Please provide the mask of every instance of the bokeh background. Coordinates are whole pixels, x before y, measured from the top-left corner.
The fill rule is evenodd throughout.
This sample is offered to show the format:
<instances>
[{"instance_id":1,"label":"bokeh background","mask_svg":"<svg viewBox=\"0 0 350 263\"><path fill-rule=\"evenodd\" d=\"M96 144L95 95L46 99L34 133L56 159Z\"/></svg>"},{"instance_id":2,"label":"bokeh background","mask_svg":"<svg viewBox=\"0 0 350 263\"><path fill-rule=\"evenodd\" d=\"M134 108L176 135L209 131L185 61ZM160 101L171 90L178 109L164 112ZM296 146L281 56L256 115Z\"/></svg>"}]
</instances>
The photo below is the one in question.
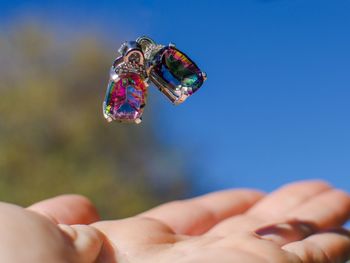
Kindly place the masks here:
<instances>
[{"instance_id":1,"label":"bokeh background","mask_svg":"<svg viewBox=\"0 0 350 263\"><path fill-rule=\"evenodd\" d=\"M235 187L253 187L269 191L287 182L312 178L321 178L350 191L350 2L346 0L300 0L174 1L122 1L14 0L10 1L0 0L0 199L24 205L61 193L82 193L94 201L105 218L128 216L165 201L192 196L219 189ZM102 116L101 105L106 87L109 68L121 43L125 40L131 40L141 35L148 35L160 43L172 42L192 57L208 75L208 79L201 90L182 105L174 107L155 89L151 89L143 123L138 126L106 123Z\"/></svg>"}]
</instances>

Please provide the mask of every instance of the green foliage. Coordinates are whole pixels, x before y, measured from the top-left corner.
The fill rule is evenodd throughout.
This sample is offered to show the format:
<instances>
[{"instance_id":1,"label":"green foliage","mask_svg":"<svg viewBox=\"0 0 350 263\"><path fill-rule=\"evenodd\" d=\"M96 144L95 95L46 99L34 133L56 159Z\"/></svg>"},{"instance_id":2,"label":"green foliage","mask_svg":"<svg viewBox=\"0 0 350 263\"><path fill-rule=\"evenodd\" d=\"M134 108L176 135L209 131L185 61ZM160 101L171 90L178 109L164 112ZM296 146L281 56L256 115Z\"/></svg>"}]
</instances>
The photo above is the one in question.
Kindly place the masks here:
<instances>
[{"instance_id":1,"label":"green foliage","mask_svg":"<svg viewBox=\"0 0 350 263\"><path fill-rule=\"evenodd\" d=\"M97 36L77 37L73 40L60 39L31 25L2 33L0 40L0 195L0 200L26 205L45 198L64 193L79 193L87 196L95 202L104 217L119 217L134 214L162 201L180 197L186 189L187 185L183 177L185 171L179 166L171 165L171 157L178 154L160 144L155 134L157 130L151 119L152 113L148 112L146 121L139 126L115 123L109 124L102 118L101 107L107 82L109 67L115 54L103 43L96 40Z\"/></svg>"}]
</instances>

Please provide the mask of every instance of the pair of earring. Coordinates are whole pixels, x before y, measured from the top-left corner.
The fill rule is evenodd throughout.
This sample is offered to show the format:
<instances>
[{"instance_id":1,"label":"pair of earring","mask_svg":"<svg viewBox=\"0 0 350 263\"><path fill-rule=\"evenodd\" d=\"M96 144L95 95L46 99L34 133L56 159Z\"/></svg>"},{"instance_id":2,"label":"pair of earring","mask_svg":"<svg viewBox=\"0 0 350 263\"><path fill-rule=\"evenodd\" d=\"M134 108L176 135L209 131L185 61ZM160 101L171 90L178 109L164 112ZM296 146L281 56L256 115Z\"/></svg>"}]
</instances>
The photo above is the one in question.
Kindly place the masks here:
<instances>
[{"instance_id":1,"label":"pair of earring","mask_svg":"<svg viewBox=\"0 0 350 263\"><path fill-rule=\"evenodd\" d=\"M103 106L103 113L105 118L110 122L114 120L119 122L140 123L146 102L149 84L156 86L173 104L177 105L183 102L200 88L206 79L206 74L200 70L198 66L185 54L179 50L172 44L165 46L157 44L151 39L145 36L139 38L135 41L129 41L122 44L118 51L121 54L115 60L110 71L110 77Z\"/></svg>"}]
</instances>

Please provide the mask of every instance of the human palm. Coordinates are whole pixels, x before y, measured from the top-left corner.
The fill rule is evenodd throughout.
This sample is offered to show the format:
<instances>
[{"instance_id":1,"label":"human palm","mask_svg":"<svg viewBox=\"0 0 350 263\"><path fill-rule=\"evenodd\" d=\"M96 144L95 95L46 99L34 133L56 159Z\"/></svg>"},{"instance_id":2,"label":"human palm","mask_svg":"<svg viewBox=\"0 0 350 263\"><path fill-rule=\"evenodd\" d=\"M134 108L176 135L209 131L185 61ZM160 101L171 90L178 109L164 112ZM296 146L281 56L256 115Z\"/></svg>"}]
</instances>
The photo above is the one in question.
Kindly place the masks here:
<instances>
[{"instance_id":1,"label":"human palm","mask_svg":"<svg viewBox=\"0 0 350 263\"><path fill-rule=\"evenodd\" d=\"M97 262L120 263L163 263L167 262L190 263L230 263L234 262L255 263L313 262L318 263L327 262L345 262L350 254L350 241L348 233L340 227L348 220L350 213L350 199L347 194L322 182L304 182L286 186L268 196L252 190L236 190L220 192L189 200L172 202L153 209L137 216L121 220L96 222L92 226L103 232L106 238L104 248Z\"/></svg>"},{"instance_id":2,"label":"human palm","mask_svg":"<svg viewBox=\"0 0 350 263\"><path fill-rule=\"evenodd\" d=\"M99 221L95 208L86 198L75 196L61 196L35 204L27 209L43 215L50 220L9 204L0 204L0 229L2 233L0 240L1 258L12 258L4 262L43 262L98 263L166 263L170 262L185 263L320 263L346 262L350 255L350 234L341 226L350 218L350 198L348 194L332 187L323 182L311 181L288 185L268 195L252 190L242 189L219 192L188 200L171 202L160 206L136 216L121 220ZM23 247L22 253L17 253L9 242L15 238L15 247ZM30 251L31 259L25 251Z\"/></svg>"}]
</instances>

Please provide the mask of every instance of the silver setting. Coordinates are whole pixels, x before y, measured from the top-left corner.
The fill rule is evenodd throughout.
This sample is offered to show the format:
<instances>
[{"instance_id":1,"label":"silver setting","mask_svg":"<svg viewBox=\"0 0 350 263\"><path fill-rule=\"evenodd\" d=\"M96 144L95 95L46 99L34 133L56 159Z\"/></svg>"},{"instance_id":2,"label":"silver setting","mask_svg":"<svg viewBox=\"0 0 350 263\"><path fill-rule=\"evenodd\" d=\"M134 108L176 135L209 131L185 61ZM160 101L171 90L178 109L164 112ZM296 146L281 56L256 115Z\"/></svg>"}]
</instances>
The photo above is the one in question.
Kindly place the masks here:
<instances>
[{"instance_id":1,"label":"silver setting","mask_svg":"<svg viewBox=\"0 0 350 263\"><path fill-rule=\"evenodd\" d=\"M111 70L111 74L113 74L113 71L118 75L129 73L135 73L140 75L144 79L148 79L148 78L145 66L145 59L141 47L134 41L129 42L124 42L118 51L122 56L117 57L114 62Z\"/></svg>"},{"instance_id":2,"label":"silver setting","mask_svg":"<svg viewBox=\"0 0 350 263\"><path fill-rule=\"evenodd\" d=\"M154 57L154 55L164 47L164 45L160 45L155 43L152 39L146 36L143 36L136 39L136 42L140 45L144 55L145 59L149 61Z\"/></svg>"},{"instance_id":3,"label":"silver setting","mask_svg":"<svg viewBox=\"0 0 350 263\"><path fill-rule=\"evenodd\" d=\"M201 72L203 79L205 82L207 79L207 73L205 72Z\"/></svg>"},{"instance_id":4,"label":"silver setting","mask_svg":"<svg viewBox=\"0 0 350 263\"><path fill-rule=\"evenodd\" d=\"M115 65L112 66L110 76L113 77L113 75L117 75L118 76L129 73L134 73L139 75L145 80L147 80L148 79L146 70L144 66L144 65L137 64L123 61L119 64Z\"/></svg>"},{"instance_id":5,"label":"silver setting","mask_svg":"<svg viewBox=\"0 0 350 263\"><path fill-rule=\"evenodd\" d=\"M167 46L158 44L150 38L146 36L142 36L133 41L124 42L120 47L118 51L121 54L115 60L110 70L110 80L107 88L106 99L110 91L111 83L119 81L123 74L134 73L140 76L147 88L151 83L159 89L174 105L178 105L184 102L187 98L193 94L192 85L184 86L168 83L161 75L156 72L160 69L156 68L163 63L162 61L163 49L167 48L172 48L177 50L175 45L176 44L171 43ZM106 115L106 104L104 100L103 107L104 118L105 117L109 123L114 120L124 122L132 122L138 124L142 122L141 117L129 121L127 120L114 119L113 116ZM204 72L195 72L203 79L203 83L207 78L207 74ZM197 66L189 57L188 59L196 66ZM186 82L181 81L184 85ZM178 50L186 56L182 51ZM200 87L196 87L197 90ZM145 105L140 106L144 107Z\"/></svg>"}]
</instances>

